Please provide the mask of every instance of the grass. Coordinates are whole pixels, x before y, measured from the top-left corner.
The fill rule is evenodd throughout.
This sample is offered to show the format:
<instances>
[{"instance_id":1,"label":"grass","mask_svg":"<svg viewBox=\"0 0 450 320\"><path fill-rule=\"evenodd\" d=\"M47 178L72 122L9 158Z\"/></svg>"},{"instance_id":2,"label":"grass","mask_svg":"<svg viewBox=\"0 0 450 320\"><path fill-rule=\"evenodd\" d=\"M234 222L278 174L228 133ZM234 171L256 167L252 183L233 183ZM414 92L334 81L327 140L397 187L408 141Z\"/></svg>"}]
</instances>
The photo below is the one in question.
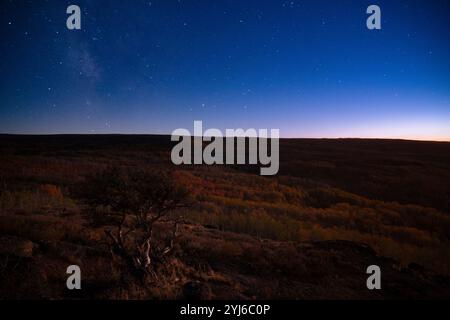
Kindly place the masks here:
<instances>
[{"instance_id":1,"label":"grass","mask_svg":"<svg viewBox=\"0 0 450 320\"><path fill-rule=\"evenodd\" d=\"M186 272L225 283L234 281L230 276L209 270L211 266L200 266L185 255L190 252L199 257L206 253L210 261L240 263L250 255L259 268L280 269L277 260L265 257L264 250L255 244L249 249L241 236L261 244L266 239L279 241L287 246L306 241L343 240L367 243L380 255L396 259L404 266L414 262L441 274L450 275L450 218L449 201L450 179L450 144L389 141L342 141L286 140L281 142L281 157L282 161L280 175L269 178L256 175L252 167L191 166L173 168L178 183L187 187L196 201L196 206L180 212L186 222L207 226L211 231L206 238L202 236L187 237L178 247L189 268L181 272L180 266L172 271L180 281L187 279ZM70 192L72 186L88 175L112 165L128 168L137 167L148 169L171 166L168 160L170 144L160 137L119 137L109 140L102 136L99 141L74 137L34 137L29 140L12 136L0 141L0 234L28 239L38 244L53 242L65 244L63 250L52 250L53 254L63 260L80 261L72 251L79 246L81 251L91 249L107 256L102 225L108 224L108 208L99 208L94 212L88 212ZM307 268L289 260L289 248L278 259L286 265L282 269L290 273L289 268ZM166 289L157 289L153 294L160 297L175 296L178 289L167 284ZM227 239L213 238L215 229L228 232ZM92 268L90 277L95 281L97 271ZM108 268L103 258L96 262Z\"/></svg>"}]
</instances>

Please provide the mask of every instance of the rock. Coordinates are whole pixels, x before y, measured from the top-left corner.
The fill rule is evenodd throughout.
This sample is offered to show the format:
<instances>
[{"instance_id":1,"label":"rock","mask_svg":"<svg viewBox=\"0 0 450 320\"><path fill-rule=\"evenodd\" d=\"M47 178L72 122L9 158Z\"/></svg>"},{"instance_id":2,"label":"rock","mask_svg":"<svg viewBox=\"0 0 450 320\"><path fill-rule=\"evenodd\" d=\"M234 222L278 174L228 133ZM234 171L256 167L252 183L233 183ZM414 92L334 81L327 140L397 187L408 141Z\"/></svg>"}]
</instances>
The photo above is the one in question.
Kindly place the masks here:
<instances>
[{"instance_id":1,"label":"rock","mask_svg":"<svg viewBox=\"0 0 450 320\"><path fill-rule=\"evenodd\" d=\"M35 246L32 241L25 239L17 237L11 236L2 236L0 239L0 255L12 255L17 257L28 258L32 257L33 253L33 250Z\"/></svg>"}]
</instances>

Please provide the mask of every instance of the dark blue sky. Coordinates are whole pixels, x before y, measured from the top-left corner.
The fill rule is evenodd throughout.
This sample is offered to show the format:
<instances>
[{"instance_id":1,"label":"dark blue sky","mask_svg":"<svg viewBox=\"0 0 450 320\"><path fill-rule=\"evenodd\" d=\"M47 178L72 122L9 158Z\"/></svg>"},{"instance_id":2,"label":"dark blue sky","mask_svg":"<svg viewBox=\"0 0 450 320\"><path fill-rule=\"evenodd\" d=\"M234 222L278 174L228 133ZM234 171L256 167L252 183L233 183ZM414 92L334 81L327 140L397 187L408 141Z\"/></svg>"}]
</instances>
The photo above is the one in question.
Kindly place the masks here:
<instances>
[{"instance_id":1,"label":"dark blue sky","mask_svg":"<svg viewBox=\"0 0 450 320\"><path fill-rule=\"evenodd\" d=\"M178 127L192 128L194 120L204 120L204 127L231 128L279 128L283 137L395 137L419 139L450 139L450 1L378 1L327 1L209 0L111 1L92 0L6 1L0 7L0 132L15 133L169 133ZM380 5L382 12L382 30L369 31L366 27L366 7L371 4ZM80 5L82 12L81 31L73 31L66 28L66 7L70 4Z\"/></svg>"}]
</instances>

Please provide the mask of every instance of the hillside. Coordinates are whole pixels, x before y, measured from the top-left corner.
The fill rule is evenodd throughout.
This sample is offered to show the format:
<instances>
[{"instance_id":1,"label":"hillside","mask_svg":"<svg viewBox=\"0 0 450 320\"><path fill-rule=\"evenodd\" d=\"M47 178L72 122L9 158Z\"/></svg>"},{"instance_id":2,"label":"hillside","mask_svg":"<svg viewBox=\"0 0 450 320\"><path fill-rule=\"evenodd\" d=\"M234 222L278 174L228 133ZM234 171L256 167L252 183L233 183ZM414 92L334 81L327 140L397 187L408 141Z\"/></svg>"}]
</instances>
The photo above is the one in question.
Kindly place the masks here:
<instances>
[{"instance_id":1,"label":"hillside","mask_svg":"<svg viewBox=\"0 0 450 320\"><path fill-rule=\"evenodd\" d=\"M280 141L280 174L274 177L260 177L255 168L234 166L173 166L170 162L170 136L19 136L1 135L0 140L0 230L1 296L12 298L58 298L69 297L92 298L178 298L186 296L189 285L198 286L206 298L286 298L305 299L328 298L354 298L373 299L449 297L450 253L450 143L352 139L333 140L297 139ZM160 274L158 281L144 290L138 284L123 289L117 286L120 276L112 265L104 232L108 224L108 213L101 210L91 212L72 192L73 187L95 172L101 172L111 165L125 169L144 168L154 171L168 169L173 173L178 184L186 187L195 201L193 206L179 212L183 219L172 257ZM67 264L79 264L83 270L85 290L75 296L64 289ZM367 291L365 268L371 264L381 265L383 272L383 291ZM162 222L159 233L163 234L167 226Z\"/></svg>"}]
</instances>

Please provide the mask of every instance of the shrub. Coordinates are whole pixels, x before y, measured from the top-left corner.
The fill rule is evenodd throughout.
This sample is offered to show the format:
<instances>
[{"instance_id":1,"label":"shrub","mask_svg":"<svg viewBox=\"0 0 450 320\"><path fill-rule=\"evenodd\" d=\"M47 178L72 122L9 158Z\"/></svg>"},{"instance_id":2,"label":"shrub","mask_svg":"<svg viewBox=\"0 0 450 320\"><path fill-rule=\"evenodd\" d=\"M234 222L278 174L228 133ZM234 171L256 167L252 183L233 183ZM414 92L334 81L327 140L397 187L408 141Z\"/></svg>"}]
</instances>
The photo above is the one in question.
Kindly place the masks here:
<instances>
[{"instance_id":1,"label":"shrub","mask_svg":"<svg viewBox=\"0 0 450 320\"><path fill-rule=\"evenodd\" d=\"M124 267L133 275L143 280L148 274L155 275L156 266L164 263L164 256L172 251L173 241L177 234L178 222L174 221L172 235L161 248L153 238L153 231L154 225L176 209L186 206L188 195L187 190L175 184L173 178L165 172L135 171L126 172L117 168L112 168L88 177L79 187L77 193L91 207L105 206L118 216L116 230L107 230L106 233L110 241L111 252L122 261Z\"/></svg>"}]
</instances>

